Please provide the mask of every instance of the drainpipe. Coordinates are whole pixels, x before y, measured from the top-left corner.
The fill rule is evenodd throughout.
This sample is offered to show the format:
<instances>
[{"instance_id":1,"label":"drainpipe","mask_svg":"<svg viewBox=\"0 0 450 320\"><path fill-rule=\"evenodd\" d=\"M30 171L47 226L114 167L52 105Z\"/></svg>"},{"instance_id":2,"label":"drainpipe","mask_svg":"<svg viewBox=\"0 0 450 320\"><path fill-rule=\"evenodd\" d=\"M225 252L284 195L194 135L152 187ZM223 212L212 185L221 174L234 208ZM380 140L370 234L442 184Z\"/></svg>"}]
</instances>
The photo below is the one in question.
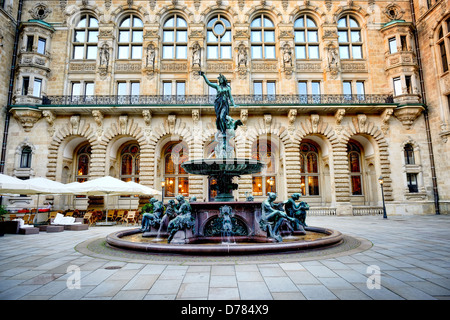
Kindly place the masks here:
<instances>
[{"instance_id":1,"label":"drainpipe","mask_svg":"<svg viewBox=\"0 0 450 320\"><path fill-rule=\"evenodd\" d=\"M420 51L417 31L416 22L415 12L413 0L410 0L410 4L411 10L412 21L414 28L413 32L414 36L416 52L418 63L419 72L420 84L422 95L422 101L425 106L425 110L423 111L426 130L428 148L429 152L433 189L435 212L436 215L440 215L439 197L434 157L432 141L430 129L429 117L428 112L428 108L426 105L426 92L424 82Z\"/></svg>"},{"instance_id":2,"label":"drainpipe","mask_svg":"<svg viewBox=\"0 0 450 320\"><path fill-rule=\"evenodd\" d=\"M16 24L15 36L13 50L10 75L9 87L7 101L5 120L0 160L0 173L4 173L7 144L8 135L10 119L10 114L9 109L12 102L15 74L17 59L18 46L19 36L19 25L21 21L23 2L23 0L19 0L17 17Z\"/></svg>"}]
</instances>

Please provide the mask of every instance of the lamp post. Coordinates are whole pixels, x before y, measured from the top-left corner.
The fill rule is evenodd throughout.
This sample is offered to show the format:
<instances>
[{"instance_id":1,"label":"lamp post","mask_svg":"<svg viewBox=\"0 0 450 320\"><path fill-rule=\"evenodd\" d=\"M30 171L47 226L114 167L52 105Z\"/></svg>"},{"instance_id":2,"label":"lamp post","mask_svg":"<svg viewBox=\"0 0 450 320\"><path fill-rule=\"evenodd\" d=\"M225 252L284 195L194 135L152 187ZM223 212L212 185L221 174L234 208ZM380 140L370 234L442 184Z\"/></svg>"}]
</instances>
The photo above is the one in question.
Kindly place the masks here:
<instances>
[{"instance_id":1,"label":"lamp post","mask_svg":"<svg viewBox=\"0 0 450 320\"><path fill-rule=\"evenodd\" d=\"M378 180L380 185L382 194L383 208L383 218L386 219L387 219L385 204L384 194L384 190L383 187L384 181L382 176L380 176Z\"/></svg>"},{"instance_id":2,"label":"lamp post","mask_svg":"<svg viewBox=\"0 0 450 320\"><path fill-rule=\"evenodd\" d=\"M161 183L162 191L162 200L161 200L164 206L164 191L165 183L164 179Z\"/></svg>"}]
</instances>

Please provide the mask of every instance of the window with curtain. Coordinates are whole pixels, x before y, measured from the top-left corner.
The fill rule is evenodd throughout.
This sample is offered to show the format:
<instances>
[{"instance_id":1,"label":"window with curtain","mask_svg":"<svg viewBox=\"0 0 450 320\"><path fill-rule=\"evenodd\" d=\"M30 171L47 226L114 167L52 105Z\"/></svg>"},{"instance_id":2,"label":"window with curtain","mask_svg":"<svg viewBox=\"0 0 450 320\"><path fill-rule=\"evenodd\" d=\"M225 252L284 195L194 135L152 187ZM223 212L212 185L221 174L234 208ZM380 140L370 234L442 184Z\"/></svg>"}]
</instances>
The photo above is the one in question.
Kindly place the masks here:
<instances>
[{"instance_id":1,"label":"window with curtain","mask_svg":"<svg viewBox=\"0 0 450 320\"><path fill-rule=\"evenodd\" d=\"M91 146L89 145L84 145L77 151L77 155L76 157L77 161L76 172L76 177L75 181L80 182L84 182L88 180L89 178L89 169L91 153Z\"/></svg>"},{"instance_id":2,"label":"window with curtain","mask_svg":"<svg viewBox=\"0 0 450 320\"><path fill-rule=\"evenodd\" d=\"M318 28L316 23L311 17L306 15L301 15L294 23L294 31L295 51L296 59L319 59L319 43Z\"/></svg>"},{"instance_id":3,"label":"window with curtain","mask_svg":"<svg viewBox=\"0 0 450 320\"><path fill-rule=\"evenodd\" d=\"M252 194L255 196L265 196L269 192L276 192L277 188L276 171L276 161L277 151L275 146L271 143L269 139L261 139L259 137L252 147L252 159L264 162L265 164L265 169L260 173L253 175L252 180Z\"/></svg>"},{"instance_id":4,"label":"window with curtain","mask_svg":"<svg viewBox=\"0 0 450 320\"><path fill-rule=\"evenodd\" d=\"M275 27L271 19L264 14L260 14L252 20L250 27L251 31L251 35L250 39L251 43L251 59L276 59L275 50Z\"/></svg>"},{"instance_id":5,"label":"window with curtain","mask_svg":"<svg viewBox=\"0 0 450 320\"><path fill-rule=\"evenodd\" d=\"M301 191L303 196L319 196L319 164L318 147L314 144L310 142L304 142L300 144L300 163L301 185Z\"/></svg>"},{"instance_id":6,"label":"window with curtain","mask_svg":"<svg viewBox=\"0 0 450 320\"><path fill-rule=\"evenodd\" d=\"M340 59L363 59L362 47L363 43L362 41L361 28L356 19L350 15L346 15L338 20L338 36Z\"/></svg>"},{"instance_id":7,"label":"window with curtain","mask_svg":"<svg viewBox=\"0 0 450 320\"><path fill-rule=\"evenodd\" d=\"M20 168L31 168L32 152L32 151L31 147L27 146L26 146L22 148L20 162Z\"/></svg>"},{"instance_id":8,"label":"window with curtain","mask_svg":"<svg viewBox=\"0 0 450 320\"><path fill-rule=\"evenodd\" d=\"M187 34L188 28L186 20L180 16L176 14L165 21L163 26L162 45L162 59L187 59Z\"/></svg>"},{"instance_id":9,"label":"window with curtain","mask_svg":"<svg viewBox=\"0 0 450 320\"><path fill-rule=\"evenodd\" d=\"M164 196L169 197L174 197L179 194L185 197L189 197L189 180L187 172L181 167L181 164L186 161L187 161L189 156L187 146L183 143L169 143L165 148L163 152L164 166L164 177L165 185Z\"/></svg>"},{"instance_id":10,"label":"window with curtain","mask_svg":"<svg viewBox=\"0 0 450 320\"><path fill-rule=\"evenodd\" d=\"M97 54L98 32L99 34L98 25L98 20L94 17L88 14L83 14L80 20L75 28L74 27L72 45L73 43L72 59L80 60L85 59L89 60L93 60L97 59Z\"/></svg>"},{"instance_id":11,"label":"window with curtain","mask_svg":"<svg viewBox=\"0 0 450 320\"><path fill-rule=\"evenodd\" d=\"M143 23L141 19L135 15L131 14L123 18L119 24L118 33L118 54L117 59L142 59L143 37Z\"/></svg>"},{"instance_id":12,"label":"window with curtain","mask_svg":"<svg viewBox=\"0 0 450 320\"><path fill-rule=\"evenodd\" d=\"M129 181L133 181L137 183L139 182L140 164L140 149L139 144L133 143L127 145L122 149L120 157L121 161L120 179L127 182Z\"/></svg>"},{"instance_id":13,"label":"window with curtain","mask_svg":"<svg viewBox=\"0 0 450 320\"><path fill-rule=\"evenodd\" d=\"M407 165L411 165L415 164L414 153L414 149L412 145L408 143L404 147L404 154L405 164Z\"/></svg>"},{"instance_id":14,"label":"window with curtain","mask_svg":"<svg viewBox=\"0 0 450 320\"><path fill-rule=\"evenodd\" d=\"M231 34L231 25L228 19L221 15L220 14L215 17L209 20L207 27L206 44L207 42L207 59L232 59Z\"/></svg>"},{"instance_id":15,"label":"window with curtain","mask_svg":"<svg viewBox=\"0 0 450 320\"><path fill-rule=\"evenodd\" d=\"M350 175L351 191L351 195L363 195L362 182L362 175L361 152L361 148L357 144L353 142L349 142L347 146L348 158Z\"/></svg>"}]
</instances>

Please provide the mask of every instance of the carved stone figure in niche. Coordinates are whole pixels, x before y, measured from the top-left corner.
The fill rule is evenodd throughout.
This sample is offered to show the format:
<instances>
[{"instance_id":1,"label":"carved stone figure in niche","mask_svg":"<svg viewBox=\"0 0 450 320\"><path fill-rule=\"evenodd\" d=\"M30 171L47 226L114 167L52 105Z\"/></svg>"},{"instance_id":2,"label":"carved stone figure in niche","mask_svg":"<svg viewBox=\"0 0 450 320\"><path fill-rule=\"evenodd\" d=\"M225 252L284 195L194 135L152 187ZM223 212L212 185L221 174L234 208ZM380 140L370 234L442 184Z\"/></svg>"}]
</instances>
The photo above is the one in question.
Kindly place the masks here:
<instances>
[{"instance_id":1,"label":"carved stone figure in niche","mask_svg":"<svg viewBox=\"0 0 450 320\"><path fill-rule=\"evenodd\" d=\"M292 67L292 52L290 47L289 44L285 44L283 48L283 64L285 68L288 67Z\"/></svg>"},{"instance_id":2,"label":"carved stone figure in niche","mask_svg":"<svg viewBox=\"0 0 450 320\"><path fill-rule=\"evenodd\" d=\"M110 53L109 52L109 47L107 43L104 43L100 51L100 66L103 67L107 67L109 64Z\"/></svg>"},{"instance_id":3,"label":"carved stone figure in niche","mask_svg":"<svg viewBox=\"0 0 450 320\"><path fill-rule=\"evenodd\" d=\"M193 68L195 66L201 67L201 48L198 42L196 42L193 46L193 60L192 64Z\"/></svg>"},{"instance_id":4,"label":"carved stone figure in niche","mask_svg":"<svg viewBox=\"0 0 450 320\"><path fill-rule=\"evenodd\" d=\"M155 47L152 43L148 45L146 51L147 49L147 54L146 67L152 70L154 70L155 58Z\"/></svg>"},{"instance_id":5,"label":"carved stone figure in niche","mask_svg":"<svg viewBox=\"0 0 450 320\"><path fill-rule=\"evenodd\" d=\"M247 67L247 63L248 59L247 50L244 44L240 44L242 45L239 45L238 54L238 67Z\"/></svg>"},{"instance_id":6,"label":"carved stone figure in niche","mask_svg":"<svg viewBox=\"0 0 450 320\"><path fill-rule=\"evenodd\" d=\"M334 46L330 46L332 47L329 47L329 68L332 69L338 68L338 59L337 50Z\"/></svg>"}]
</instances>

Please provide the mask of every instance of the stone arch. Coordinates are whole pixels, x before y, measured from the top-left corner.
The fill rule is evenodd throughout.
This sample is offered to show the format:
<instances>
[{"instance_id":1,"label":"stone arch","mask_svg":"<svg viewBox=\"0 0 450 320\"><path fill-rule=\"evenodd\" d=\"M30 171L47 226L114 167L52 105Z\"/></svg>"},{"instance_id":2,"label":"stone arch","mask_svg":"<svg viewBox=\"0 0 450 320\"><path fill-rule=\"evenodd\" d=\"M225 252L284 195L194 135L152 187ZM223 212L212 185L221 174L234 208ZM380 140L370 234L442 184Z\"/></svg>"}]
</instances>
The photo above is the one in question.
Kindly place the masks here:
<instances>
[{"instance_id":1,"label":"stone arch","mask_svg":"<svg viewBox=\"0 0 450 320\"><path fill-rule=\"evenodd\" d=\"M230 21L233 25L234 20L237 18L238 14L231 6L219 5L208 6L200 15L201 17L200 21L205 21L205 23L215 15L221 13L219 14L224 14Z\"/></svg>"},{"instance_id":2,"label":"stone arch","mask_svg":"<svg viewBox=\"0 0 450 320\"><path fill-rule=\"evenodd\" d=\"M188 29L190 23L194 23L194 13L190 10L189 10L187 6L178 4L174 5L169 5L165 6L159 10L156 14L161 25L162 25L165 20L171 15L176 13L182 15L188 23Z\"/></svg>"},{"instance_id":3,"label":"stone arch","mask_svg":"<svg viewBox=\"0 0 450 320\"><path fill-rule=\"evenodd\" d=\"M92 147L92 175L104 176L109 174L110 166L107 166L107 153L109 148L114 139L121 137L128 137L136 140L140 148L140 182L145 185L149 185L152 181L151 174L147 168L148 164L151 162L150 153L150 148L145 137L144 131L135 120L134 118L130 118L126 115L121 115L118 120L112 122L109 127L105 128L104 133L100 140L96 145Z\"/></svg>"},{"instance_id":4,"label":"stone arch","mask_svg":"<svg viewBox=\"0 0 450 320\"><path fill-rule=\"evenodd\" d=\"M290 23L294 23L297 18L302 14L309 14L315 18L318 23L320 26L325 18L325 14L319 7L311 5L303 5L301 6L297 6L289 15L289 21Z\"/></svg>"},{"instance_id":5,"label":"stone arch","mask_svg":"<svg viewBox=\"0 0 450 320\"><path fill-rule=\"evenodd\" d=\"M109 22L113 22L117 26L119 22L122 17L127 14L131 14L132 13L137 15L141 18L144 23L150 23L149 17L149 13L143 6L129 5L120 5L111 13L110 17Z\"/></svg>"},{"instance_id":6,"label":"stone arch","mask_svg":"<svg viewBox=\"0 0 450 320\"><path fill-rule=\"evenodd\" d=\"M67 7L65 12L67 17L66 20L68 26L75 26L78 22L82 14L86 14L87 13L92 15L100 21L98 22L104 22L104 13L96 6L92 6L88 5L80 7L76 5L72 5L74 6Z\"/></svg>"},{"instance_id":7,"label":"stone arch","mask_svg":"<svg viewBox=\"0 0 450 320\"><path fill-rule=\"evenodd\" d=\"M279 23L283 22L283 15L275 6L271 6L266 4L262 5L255 5L253 6L245 13L244 18L244 22L250 24L256 14L262 13L266 14L270 17L271 17L273 21L275 26Z\"/></svg>"},{"instance_id":8,"label":"stone arch","mask_svg":"<svg viewBox=\"0 0 450 320\"><path fill-rule=\"evenodd\" d=\"M148 181L148 185L152 187L157 188L155 179L158 159L158 152L160 152L162 147L162 142L174 136L187 143L190 155L198 153L198 146L195 145L191 128L187 126L185 122L180 119L176 119L175 121L168 119L153 128L152 134L148 139L148 153L145 158L146 159L145 166L146 166L145 171L147 173ZM144 164L143 153L141 148L141 166Z\"/></svg>"},{"instance_id":9,"label":"stone arch","mask_svg":"<svg viewBox=\"0 0 450 320\"><path fill-rule=\"evenodd\" d=\"M75 116L76 121L72 122L70 126L64 126L55 131L51 142L49 143L48 152L47 175L46 173L47 178L52 180L56 180L57 172L58 156L59 150L62 144L65 140L71 136L78 136L87 139L91 146L97 145L98 143L97 137L95 131L91 127L89 123L87 123L83 120L79 120L79 118Z\"/></svg>"},{"instance_id":10,"label":"stone arch","mask_svg":"<svg viewBox=\"0 0 450 320\"><path fill-rule=\"evenodd\" d=\"M340 6L339 6L333 14L333 23L337 24L338 20L345 14L350 14L355 16L362 27L365 27L367 24L367 20L370 15L361 7L357 5L353 4L352 5Z\"/></svg>"},{"instance_id":11,"label":"stone arch","mask_svg":"<svg viewBox=\"0 0 450 320\"><path fill-rule=\"evenodd\" d=\"M347 127L342 132L342 137L341 142L345 148L345 158L346 156L346 146L349 140L354 136L361 134L372 138L378 149L378 158L380 169L380 173L384 179L384 191L386 201L393 201L393 194L391 174L391 168L389 158L389 153L388 144L381 130L371 121L368 122L365 115L359 115L358 118L353 118L353 121L349 122ZM348 164L346 160L345 163L348 171Z\"/></svg>"},{"instance_id":12,"label":"stone arch","mask_svg":"<svg viewBox=\"0 0 450 320\"><path fill-rule=\"evenodd\" d=\"M339 139L336 135L332 126L324 121L319 115L314 114L305 120L300 122L295 131L292 138L292 142L290 148L286 150L286 154L289 149L289 164L286 162L287 170L287 175L292 181L290 185L288 185L288 194L291 195L299 190L301 186L300 167L300 145L303 139L310 139L318 143L313 137L318 137L329 148L328 152L329 160L327 164L331 176L333 176L336 164L335 157L336 153L339 152L339 145L340 147ZM334 202L336 194L332 194L332 200ZM323 153L324 149L321 143L320 145ZM332 185L335 182L330 181Z\"/></svg>"}]
</instances>

